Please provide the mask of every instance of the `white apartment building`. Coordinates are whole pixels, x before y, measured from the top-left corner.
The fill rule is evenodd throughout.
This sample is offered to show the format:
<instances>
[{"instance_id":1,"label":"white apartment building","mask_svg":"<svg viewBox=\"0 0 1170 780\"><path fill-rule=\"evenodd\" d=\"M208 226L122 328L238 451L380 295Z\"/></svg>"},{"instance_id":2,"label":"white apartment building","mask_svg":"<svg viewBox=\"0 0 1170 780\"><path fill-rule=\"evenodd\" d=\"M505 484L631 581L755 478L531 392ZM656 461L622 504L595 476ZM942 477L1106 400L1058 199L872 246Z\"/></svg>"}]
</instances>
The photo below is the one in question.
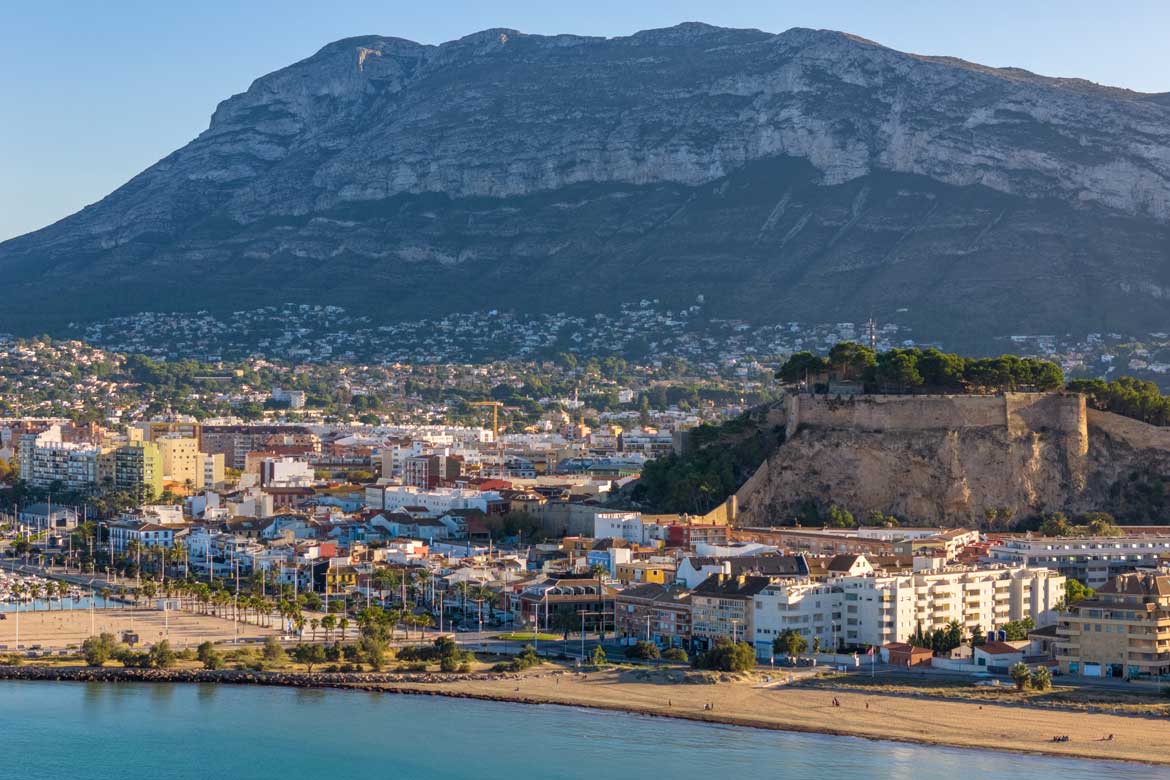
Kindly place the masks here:
<instances>
[{"instance_id":1,"label":"white apartment building","mask_svg":"<svg viewBox=\"0 0 1170 780\"><path fill-rule=\"evenodd\" d=\"M623 539L633 543L642 544L645 540L645 533L640 512L599 512L594 515L594 531L593 535L595 539Z\"/></svg>"},{"instance_id":2,"label":"white apartment building","mask_svg":"<svg viewBox=\"0 0 1170 780\"><path fill-rule=\"evenodd\" d=\"M304 487L311 486L315 480L314 472L311 464L303 460L287 456L278 458L265 458L260 465L260 481L263 486L270 487Z\"/></svg>"},{"instance_id":3,"label":"white apartment building","mask_svg":"<svg viewBox=\"0 0 1170 780\"><path fill-rule=\"evenodd\" d=\"M1055 609L1064 596L1065 576L1044 568L994 566L986 567L950 567L893 575L880 574L836 577L820 584L779 578L755 597L754 638L758 658L771 657L773 640L787 629L797 629L809 642L810 650L817 638L821 648L866 646L908 641L920 625L924 632L945 627L953 620L959 622L966 637L976 626L984 631L1029 617L1039 626L1055 623Z\"/></svg>"},{"instance_id":4,"label":"white apartment building","mask_svg":"<svg viewBox=\"0 0 1170 780\"><path fill-rule=\"evenodd\" d=\"M442 488L423 490L413 486L376 486L365 488L365 502L370 508L390 510L411 506L422 507L432 513L439 514L458 509L478 509L486 513L501 500L500 493L492 491L479 491L470 489Z\"/></svg>"},{"instance_id":5,"label":"white apartment building","mask_svg":"<svg viewBox=\"0 0 1170 780\"><path fill-rule=\"evenodd\" d=\"M214 488L222 484L225 480L225 461L223 453L216 453L212 454L202 454L202 459L203 487L208 488Z\"/></svg>"},{"instance_id":6,"label":"white apartment building","mask_svg":"<svg viewBox=\"0 0 1170 780\"><path fill-rule=\"evenodd\" d=\"M40 434L29 434L21 437L19 456L20 471L22 478L35 487L47 488L57 481L65 490L84 491L95 489L98 477L98 459L101 451L96 447L62 442L60 426L55 426Z\"/></svg>"},{"instance_id":7,"label":"white apartment building","mask_svg":"<svg viewBox=\"0 0 1170 780\"><path fill-rule=\"evenodd\" d=\"M1162 556L1170 555L1170 536L1151 534L1138 536L1114 537L1045 537L1008 539L990 548L987 556L994 562L1015 566L1040 566L1055 570L1067 577L1074 578L1093 588L1100 587L1116 574L1131 572L1138 568L1156 568Z\"/></svg>"}]
</instances>

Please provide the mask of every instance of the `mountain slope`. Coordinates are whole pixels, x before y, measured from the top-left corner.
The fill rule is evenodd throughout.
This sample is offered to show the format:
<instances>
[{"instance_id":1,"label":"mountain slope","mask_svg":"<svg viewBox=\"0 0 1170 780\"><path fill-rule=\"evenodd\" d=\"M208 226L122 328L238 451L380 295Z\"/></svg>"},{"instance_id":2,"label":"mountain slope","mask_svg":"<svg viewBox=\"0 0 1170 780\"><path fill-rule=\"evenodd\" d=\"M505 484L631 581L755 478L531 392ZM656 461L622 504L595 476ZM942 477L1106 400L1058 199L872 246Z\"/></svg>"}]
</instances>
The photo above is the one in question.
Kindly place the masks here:
<instances>
[{"instance_id":1,"label":"mountain slope","mask_svg":"<svg viewBox=\"0 0 1170 780\"><path fill-rule=\"evenodd\" d=\"M842 33L796 29L780 34L688 24L614 39L528 36L511 30L489 30L436 47L380 36L333 42L310 58L267 76L217 107L208 130L98 203L43 230L0 244L0 271L12 293L0 314L0 328L28 330L142 310L226 310L283 301L333 302L397 320L444 311L497 308L593 313L647 296L682 305L704 294L710 314L766 321L859 319L900 309L919 334L963 343L1016 332L1140 331L1164 327L1170 302L1170 100L1081 82L900 53Z\"/></svg>"}]
</instances>

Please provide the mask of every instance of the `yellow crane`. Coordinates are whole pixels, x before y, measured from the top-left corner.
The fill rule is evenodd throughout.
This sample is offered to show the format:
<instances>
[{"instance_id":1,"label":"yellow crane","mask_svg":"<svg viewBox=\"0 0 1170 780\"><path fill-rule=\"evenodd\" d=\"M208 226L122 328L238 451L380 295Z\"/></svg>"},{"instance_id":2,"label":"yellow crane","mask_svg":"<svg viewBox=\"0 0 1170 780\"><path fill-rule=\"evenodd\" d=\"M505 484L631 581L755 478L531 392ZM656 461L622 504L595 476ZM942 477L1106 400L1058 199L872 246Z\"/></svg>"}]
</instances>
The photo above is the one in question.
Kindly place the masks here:
<instances>
[{"instance_id":1,"label":"yellow crane","mask_svg":"<svg viewBox=\"0 0 1170 780\"><path fill-rule=\"evenodd\" d=\"M498 411L504 404L498 401L477 401L468 403L474 407L492 407L492 423L493 441L496 445L498 462L499 476L503 478L505 471L502 450L499 437L498 420Z\"/></svg>"}]
</instances>

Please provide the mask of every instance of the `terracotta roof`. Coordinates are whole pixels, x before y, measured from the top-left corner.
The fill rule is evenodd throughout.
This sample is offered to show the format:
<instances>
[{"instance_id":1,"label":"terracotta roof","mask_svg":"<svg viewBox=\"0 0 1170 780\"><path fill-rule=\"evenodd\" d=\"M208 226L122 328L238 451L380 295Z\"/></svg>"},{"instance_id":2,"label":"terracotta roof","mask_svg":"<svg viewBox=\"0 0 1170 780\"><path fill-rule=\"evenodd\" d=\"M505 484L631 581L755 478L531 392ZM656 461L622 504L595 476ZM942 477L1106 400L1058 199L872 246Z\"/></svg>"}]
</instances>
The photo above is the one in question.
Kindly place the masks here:
<instances>
[{"instance_id":1,"label":"terracotta roof","mask_svg":"<svg viewBox=\"0 0 1170 780\"><path fill-rule=\"evenodd\" d=\"M989 642L984 645L975 649L991 655L1017 654L1021 654L1023 650L1005 642Z\"/></svg>"}]
</instances>

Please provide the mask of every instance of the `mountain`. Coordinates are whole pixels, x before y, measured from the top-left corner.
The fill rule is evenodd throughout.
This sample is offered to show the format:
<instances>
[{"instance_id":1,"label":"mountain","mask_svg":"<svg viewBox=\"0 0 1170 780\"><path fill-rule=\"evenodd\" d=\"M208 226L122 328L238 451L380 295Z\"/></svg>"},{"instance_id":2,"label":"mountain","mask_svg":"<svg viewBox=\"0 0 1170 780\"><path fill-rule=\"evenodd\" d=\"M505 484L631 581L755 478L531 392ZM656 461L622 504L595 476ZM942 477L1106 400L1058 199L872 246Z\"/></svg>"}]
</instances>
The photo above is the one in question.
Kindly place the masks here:
<instances>
[{"instance_id":1,"label":"mountain","mask_svg":"<svg viewBox=\"0 0 1170 780\"><path fill-rule=\"evenodd\" d=\"M329 302L391 321L490 308L592 314L649 296L680 307L703 295L705 314L760 322L828 322L897 317L919 336L984 347L992 337L1023 333L1160 330L1170 318L1170 94L1155 95L900 52L843 33L804 29L775 34L690 23L620 38L546 37L495 28L437 46L375 36L338 40L304 61L262 77L218 106L207 130L97 203L42 230L0 244L0 277L7 281L0 328L24 332L141 311L228 311L284 302Z\"/></svg>"}]
</instances>

